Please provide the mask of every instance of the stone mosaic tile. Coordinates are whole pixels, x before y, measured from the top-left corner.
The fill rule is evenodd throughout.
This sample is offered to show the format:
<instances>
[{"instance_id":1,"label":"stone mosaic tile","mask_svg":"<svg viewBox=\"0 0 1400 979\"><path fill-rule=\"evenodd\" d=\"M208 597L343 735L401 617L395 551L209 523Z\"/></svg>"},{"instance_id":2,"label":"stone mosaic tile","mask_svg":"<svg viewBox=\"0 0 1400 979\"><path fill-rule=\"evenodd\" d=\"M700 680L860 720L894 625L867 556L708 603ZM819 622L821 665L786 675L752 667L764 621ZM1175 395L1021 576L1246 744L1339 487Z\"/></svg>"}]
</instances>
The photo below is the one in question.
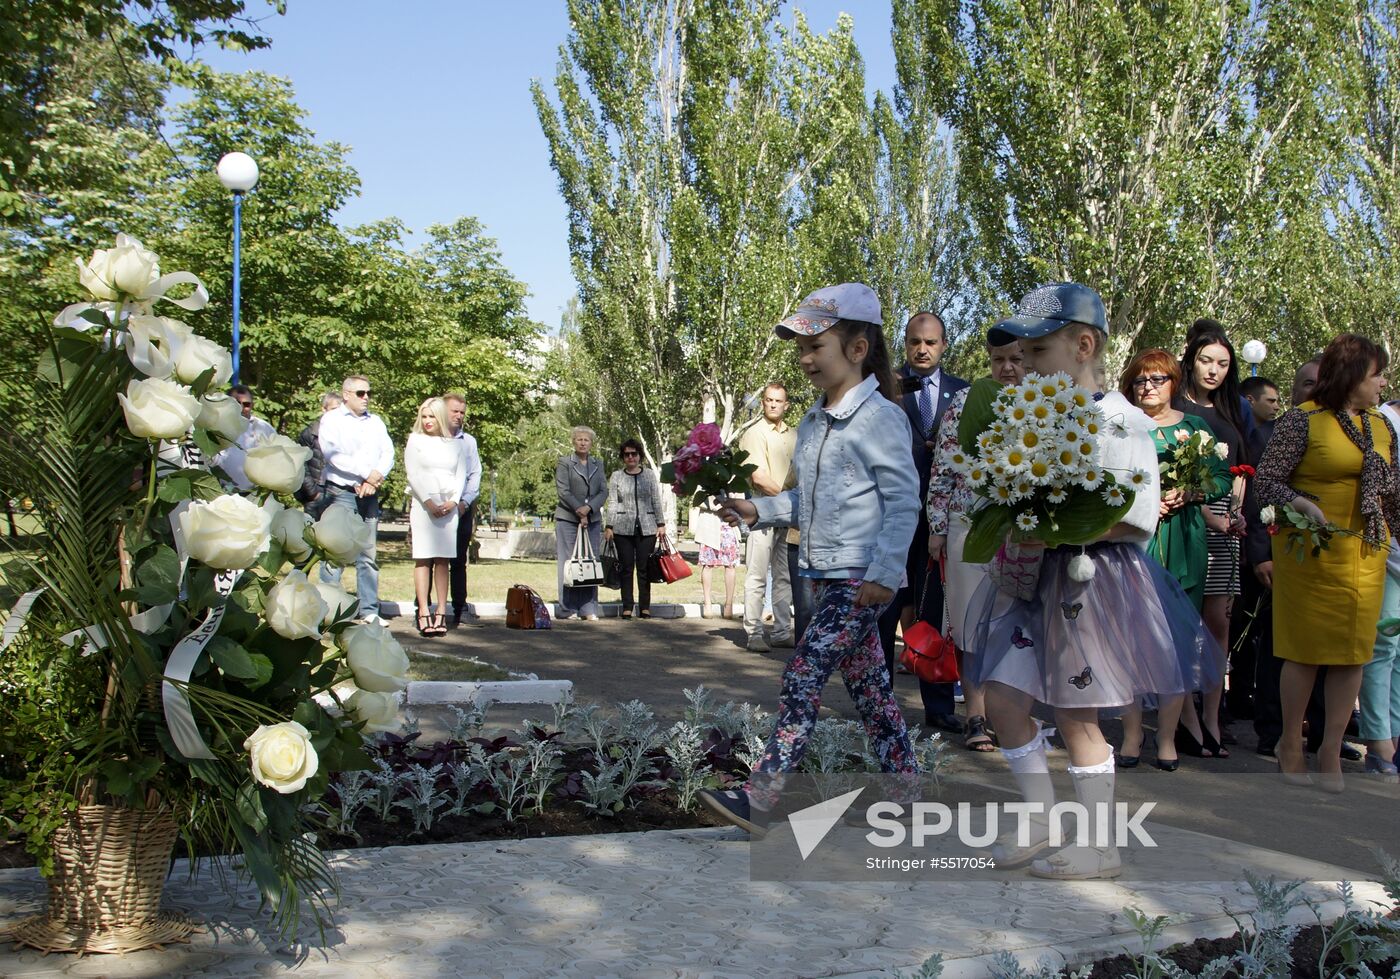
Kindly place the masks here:
<instances>
[{"instance_id":1,"label":"stone mosaic tile","mask_svg":"<svg viewBox=\"0 0 1400 979\"><path fill-rule=\"evenodd\" d=\"M190 882L181 863L167 885L166 906L185 911L207 926L188 946L118 957L73 958L0 948L0 975L17 977L174 975L302 977L486 975L508 977L570 976L685 977L882 975L915 967L936 950L952 958L1096 939L1115 952L1131 930L1121 910L1130 905L1183 922L1218 919L1222 901L1239 910L1252 903L1236 884L1187 882L1061 884L1024 879L860 884L749 882L747 842L734 830L689 831L360 850L332 855L343 888L328 949L293 948L262 930L256 891L244 882L227 894L208 873ZM0 871L0 926L44 906L46 888L31 870ZM1336 869L1200 838L1220 848L1219 859L1241 865L1309 872L1317 882L1339 877ZM1381 897L1378 885L1357 884L1359 901ZM1316 882L1309 891L1318 898L1333 898L1334 889Z\"/></svg>"}]
</instances>

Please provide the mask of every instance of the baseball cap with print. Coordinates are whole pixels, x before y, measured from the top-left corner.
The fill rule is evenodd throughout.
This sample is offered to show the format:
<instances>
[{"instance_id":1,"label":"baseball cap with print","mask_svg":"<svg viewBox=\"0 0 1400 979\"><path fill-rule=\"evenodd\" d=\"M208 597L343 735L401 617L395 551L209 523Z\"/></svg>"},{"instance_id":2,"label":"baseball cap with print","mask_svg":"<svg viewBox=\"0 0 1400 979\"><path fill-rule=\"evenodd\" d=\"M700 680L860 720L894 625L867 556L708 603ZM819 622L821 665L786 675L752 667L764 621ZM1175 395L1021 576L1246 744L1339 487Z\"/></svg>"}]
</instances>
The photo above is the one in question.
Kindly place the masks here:
<instances>
[{"instance_id":1,"label":"baseball cap with print","mask_svg":"<svg viewBox=\"0 0 1400 979\"><path fill-rule=\"evenodd\" d=\"M1098 293L1089 287L1074 283L1052 283L1033 290L1021 299L1015 315L994 325L993 332L999 335L1020 338L1036 338L1050 334L1071 323L1083 323L1108 334L1108 327L1105 307Z\"/></svg>"},{"instance_id":2,"label":"baseball cap with print","mask_svg":"<svg viewBox=\"0 0 1400 979\"><path fill-rule=\"evenodd\" d=\"M780 339L791 339L798 335L818 336L840 320L852 320L883 325L879 299L870 287L857 283L844 283L819 289L807 296L792 313L775 327L775 332Z\"/></svg>"}]
</instances>

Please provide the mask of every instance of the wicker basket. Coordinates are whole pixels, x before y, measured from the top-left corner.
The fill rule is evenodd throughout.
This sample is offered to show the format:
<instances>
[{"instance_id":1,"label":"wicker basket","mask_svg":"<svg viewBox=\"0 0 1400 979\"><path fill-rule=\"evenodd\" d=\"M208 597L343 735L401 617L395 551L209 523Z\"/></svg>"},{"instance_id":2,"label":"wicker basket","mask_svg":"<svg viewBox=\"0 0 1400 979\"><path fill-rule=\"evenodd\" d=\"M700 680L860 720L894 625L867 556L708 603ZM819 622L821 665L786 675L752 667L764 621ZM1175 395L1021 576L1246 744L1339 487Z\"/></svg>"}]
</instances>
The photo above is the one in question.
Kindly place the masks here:
<instances>
[{"instance_id":1,"label":"wicker basket","mask_svg":"<svg viewBox=\"0 0 1400 979\"><path fill-rule=\"evenodd\" d=\"M161 894L179 828L170 812L93 805L80 807L56 833L52 842L55 871L49 883L49 906L46 913L23 920L10 931L10 939L46 952L117 953L133 951L173 942L185 942L197 927L178 913L160 911Z\"/></svg>"}]
</instances>

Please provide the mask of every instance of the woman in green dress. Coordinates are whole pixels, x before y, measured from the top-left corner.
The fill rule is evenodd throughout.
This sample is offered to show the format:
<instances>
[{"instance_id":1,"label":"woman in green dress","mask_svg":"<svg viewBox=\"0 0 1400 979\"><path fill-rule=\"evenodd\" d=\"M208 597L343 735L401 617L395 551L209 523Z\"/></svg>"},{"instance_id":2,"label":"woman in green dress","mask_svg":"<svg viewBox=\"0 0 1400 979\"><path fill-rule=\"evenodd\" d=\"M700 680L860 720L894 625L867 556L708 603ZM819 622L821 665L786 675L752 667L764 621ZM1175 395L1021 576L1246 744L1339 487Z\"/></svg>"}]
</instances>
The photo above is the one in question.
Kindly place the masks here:
<instances>
[{"instance_id":1,"label":"woman in green dress","mask_svg":"<svg viewBox=\"0 0 1400 979\"><path fill-rule=\"evenodd\" d=\"M1230 491L1231 481L1227 467L1217 459L1210 460L1215 483L1208 491L1187 493L1179 488L1162 488L1159 526L1148 546L1149 553L1177 580L1199 610L1203 604L1208 558L1206 527L1201 505L1224 496ZM1190 438L1197 431L1213 434L1205 420L1172 408L1172 399L1181 380L1180 365L1172 355L1163 349L1150 349L1137 354L1121 374L1120 391L1157 424L1152 434L1160 463L1167 460L1169 448ZM1174 771L1178 764L1174 735L1182 713L1185 697L1160 698L1158 706L1157 768ZM1138 765L1143 736L1141 707L1136 706L1123 713L1124 738L1118 761L1119 767L1130 768ZM1187 724L1196 724L1198 729L1187 733L1200 745L1202 734L1195 712L1188 716Z\"/></svg>"}]
</instances>

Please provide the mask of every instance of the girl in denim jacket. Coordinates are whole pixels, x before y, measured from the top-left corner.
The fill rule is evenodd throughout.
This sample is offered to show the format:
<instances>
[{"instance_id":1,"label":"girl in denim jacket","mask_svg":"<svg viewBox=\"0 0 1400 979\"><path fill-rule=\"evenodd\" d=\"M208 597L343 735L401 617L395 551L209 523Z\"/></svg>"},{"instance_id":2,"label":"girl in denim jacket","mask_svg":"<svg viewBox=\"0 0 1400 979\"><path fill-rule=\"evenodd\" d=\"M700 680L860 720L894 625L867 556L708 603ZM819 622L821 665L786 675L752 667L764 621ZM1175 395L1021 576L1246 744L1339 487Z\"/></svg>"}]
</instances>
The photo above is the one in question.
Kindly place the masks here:
<instances>
[{"instance_id":1,"label":"girl in denim jacket","mask_svg":"<svg viewBox=\"0 0 1400 979\"><path fill-rule=\"evenodd\" d=\"M893 372L883 333L878 298L866 285L845 284L817 290L775 329L780 339L797 339L799 365L824 394L799 425L796 454L797 486L777 496L725 502L725 520L760 528L797 525L800 529L799 573L815 590L814 615L786 666L776 727L748 783L739 790L701 792L701 799L714 813L760 837L765 832L766 812L776 801L782 774L798 768L817 718L821 692L832 672L839 669L884 771L916 779L918 771L908 731L893 693L877 631L877 621L901 584L907 552L917 525L918 483L910 452L911 436L906 416L897 403Z\"/></svg>"}]
</instances>

